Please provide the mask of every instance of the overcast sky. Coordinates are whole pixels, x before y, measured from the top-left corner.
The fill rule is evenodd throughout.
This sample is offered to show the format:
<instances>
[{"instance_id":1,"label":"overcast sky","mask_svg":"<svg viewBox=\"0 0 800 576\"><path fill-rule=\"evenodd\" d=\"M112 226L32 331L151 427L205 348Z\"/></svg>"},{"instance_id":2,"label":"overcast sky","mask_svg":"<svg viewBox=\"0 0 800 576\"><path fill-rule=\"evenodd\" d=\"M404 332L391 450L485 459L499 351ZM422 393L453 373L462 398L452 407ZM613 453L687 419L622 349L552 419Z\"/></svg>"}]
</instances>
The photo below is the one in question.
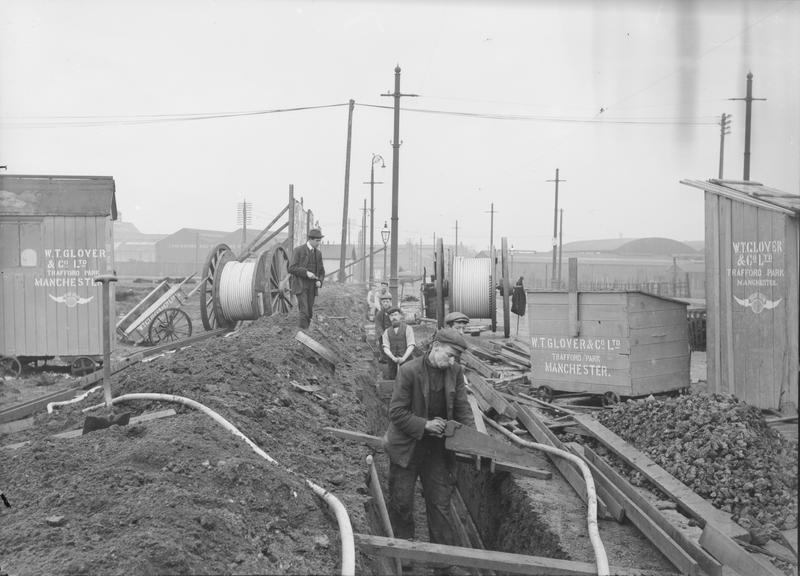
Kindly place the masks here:
<instances>
[{"instance_id":1,"label":"overcast sky","mask_svg":"<svg viewBox=\"0 0 800 576\"><path fill-rule=\"evenodd\" d=\"M354 99L349 205L353 239L358 232L373 152L385 157L386 169L376 168L375 204L376 233L391 216L392 138L392 99L380 95L393 90L395 65L402 67L401 92L420 95L403 99L400 124L399 241L432 241L434 233L453 243L457 220L460 240L479 250L489 245L491 203L495 203L495 242L504 235L514 248L548 250L553 232L554 176L560 168L559 204L564 210L564 241L620 237L664 236L682 240L704 239L703 192L678 184L681 178L717 178L721 113L733 114L732 131L725 144L725 177L742 179L745 103L727 99L745 96L747 71L754 73L754 96L768 100L753 103L751 179L794 193L800 193L800 1L680 1L440 2L97 1L0 0L0 162L12 174L85 174L114 176L121 217L147 233L170 233L182 227L235 230L238 202L253 202L254 228L261 229L286 205L289 183L317 216L328 241L340 241L344 191L348 100ZM259 112L229 117L212 116L243 112Z\"/></svg>"}]
</instances>

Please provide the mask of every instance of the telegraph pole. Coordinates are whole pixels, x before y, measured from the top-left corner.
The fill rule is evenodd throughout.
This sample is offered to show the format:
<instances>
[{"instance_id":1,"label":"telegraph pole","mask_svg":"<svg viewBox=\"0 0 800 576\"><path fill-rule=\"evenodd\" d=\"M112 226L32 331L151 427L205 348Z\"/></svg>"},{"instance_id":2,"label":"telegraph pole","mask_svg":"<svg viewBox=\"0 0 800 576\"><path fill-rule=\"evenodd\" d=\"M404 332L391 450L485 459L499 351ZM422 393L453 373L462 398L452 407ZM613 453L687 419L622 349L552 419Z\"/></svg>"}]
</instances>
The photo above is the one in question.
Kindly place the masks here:
<instances>
[{"instance_id":1,"label":"telegraph pole","mask_svg":"<svg viewBox=\"0 0 800 576\"><path fill-rule=\"evenodd\" d=\"M458 222L456 219L455 224L455 241L454 256L458 256Z\"/></svg>"},{"instance_id":2,"label":"telegraph pole","mask_svg":"<svg viewBox=\"0 0 800 576\"><path fill-rule=\"evenodd\" d=\"M556 254L558 230L558 186L559 182L566 182L566 180L559 179L559 170L557 167L556 172L556 176L554 180L547 180L547 182L555 182L555 196L554 219L554 226L552 242L552 252L553 250L552 263L551 288L555 289L557 280L558 280L556 267L557 265L557 254Z\"/></svg>"},{"instance_id":3,"label":"telegraph pole","mask_svg":"<svg viewBox=\"0 0 800 576\"><path fill-rule=\"evenodd\" d=\"M352 126L353 113L355 101L350 98L349 105L346 154L345 177L342 228L340 256L340 262L338 276L338 282L343 283L346 277L345 270L346 246L347 238L348 216L349 185Z\"/></svg>"},{"instance_id":4,"label":"telegraph pole","mask_svg":"<svg viewBox=\"0 0 800 576\"><path fill-rule=\"evenodd\" d=\"M402 94L400 90L400 79L401 69L398 64L395 69L395 85L393 93L385 93L380 95L394 97L394 133L392 145L393 149L392 174L392 198L391 255L390 290L394 302L398 302L398 263L397 259L398 253L398 204L399 182L399 149L401 144L399 128L400 114L400 98L404 96L414 97L418 94Z\"/></svg>"},{"instance_id":5,"label":"telegraph pole","mask_svg":"<svg viewBox=\"0 0 800 576\"><path fill-rule=\"evenodd\" d=\"M361 274L362 282L366 282L366 226L367 202L365 197L364 201L364 205L362 211L362 226L361 241L362 253Z\"/></svg>"},{"instance_id":6,"label":"telegraph pole","mask_svg":"<svg viewBox=\"0 0 800 576\"><path fill-rule=\"evenodd\" d=\"M719 165L719 170L718 177L721 181L723 178L724 150L724 143L726 135L730 134L730 128L731 116L724 113L722 113L720 121L720 142Z\"/></svg>"},{"instance_id":7,"label":"telegraph pole","mask_svg":"<svg viewBox=\"0 0 800 576\"><path fill-rule=\"evenodd\" d=\"M729 98L729 100L744 100L746 103L745 130L744 166L743 175L743 180L749 181L750 171L750 152L751 130L751 115L752 101L757 100L765 101L767 98L752 98L752 80L753 76L752 72L748 72L747 77L747 89L745 98Z\"/></svg>"},{"instance_id":8,"label":"telegraph pole","mask_svg":"<svg viewBox=\"0 0 800 576\"><path fill-rule=\"evenodd\" d=\"M561 288L562 274L561 272L562 268L562 261L563 221L563 209L560 209L559 233L558 250L558 283L559 289Z\"/></svg>"},{"instance_id":9,"label":"telegraph pole","mask_svg":"<svg viewBox=\"0 0 800 576\"><path fill-rule=\"evenodd\" d=\"M374 179L374 168L376 163L380 161L382 169L386 167L382 156L373 153L371 164L370 185L370 218L369 263L369 279L370 283L374 283L374 227L374 184L383 184L383 182L376 182Z\"/></svg>"}]
</instances>

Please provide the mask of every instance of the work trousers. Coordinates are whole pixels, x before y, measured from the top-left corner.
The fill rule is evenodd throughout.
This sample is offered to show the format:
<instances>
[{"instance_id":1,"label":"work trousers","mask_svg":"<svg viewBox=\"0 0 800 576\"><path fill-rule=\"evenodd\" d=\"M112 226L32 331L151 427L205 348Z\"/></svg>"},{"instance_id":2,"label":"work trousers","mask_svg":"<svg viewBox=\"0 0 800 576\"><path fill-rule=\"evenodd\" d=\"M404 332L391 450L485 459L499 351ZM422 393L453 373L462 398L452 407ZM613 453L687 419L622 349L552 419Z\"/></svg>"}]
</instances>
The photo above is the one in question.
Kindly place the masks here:
<instances>
[{"instance_id":1,"label":"work trousers","mask_svg":"<svg viewBox=\"0 0 800 576\"><path fill-rule=\"evenodd\" d=\"M386 362L383 366L383 376L384 380L395 380L397 375L398 368L398 364L390 359L386 358Z\"/></svg>"},{"instance_id":2,"label":"work trousers","mask_svg":"<svg viewBox=\"0 0 800 576\"><path fill-rule=\"evenodd\" d=\"M443 438L425 437L417 443L414 456L408 467L402 467L391 461L389 473L389 493L388 510L395 537L403 539L413 539L414 533L413 505L416 480L420 476L426 506L426 513L431 543L457 545L454 536L453 521L450 511L450 501L453 484L452 476L448 467Z\"/></svg>"},{"instance_id":3,"label":"work trousers","mask_svg":"<svg viewBox=\"0 0 800 576\"><path fill-rule=\"evenodd\" d=\"M314 302L315 302L316 290L312 287L307 289L303 292L296 295L297 299L299 315L299 327L302 329L308 328L312 319Z\"/></svg>"}]
</instances>

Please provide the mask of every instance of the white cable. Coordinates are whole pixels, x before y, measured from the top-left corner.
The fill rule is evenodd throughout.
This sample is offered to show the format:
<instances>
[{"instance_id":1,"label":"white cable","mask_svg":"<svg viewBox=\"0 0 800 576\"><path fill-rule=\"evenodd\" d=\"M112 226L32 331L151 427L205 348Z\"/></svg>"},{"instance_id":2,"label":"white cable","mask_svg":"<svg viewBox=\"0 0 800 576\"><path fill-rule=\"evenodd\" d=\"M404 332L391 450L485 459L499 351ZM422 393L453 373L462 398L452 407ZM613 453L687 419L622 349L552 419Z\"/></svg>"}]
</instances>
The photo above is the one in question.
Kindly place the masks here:
<instances>
[{"instance_id":1,"label":"white cable","mask_svg":"<svg viewBox=\"0 0 800 576\"><path fill-rule=\"evenodd\" d=\"M248 260L244 262L232 261L226 262L221 272L219 290L219 295L221 311L224 318L231 321L254 320L259 317L259 311L253 295L253 286L258 260Z\"/></svg>"},{"instance_id":2,"label":"white cable","mask_svg":"<svg viewBox=\"0 0 800 576\"><path fill-rule=\"evenodd\" d=\"M519 445L535 449L564 458L577 465L581 471L586 485L587 495L587 519L589 536L595 554L598 576L608 576L610 572L606 553L600 537L597 521L597 500L594 482L589 468L579 457L566 451L543 444L523 440L484 415L484 420L494 428Z\"/></svg>"},{"instance_id":3,"label":"white cable","mask_svg":"<svg viewBox=\"0 0 800 576\"><path fill-rule=\"evenodd\" d=\"M102 388L102 385L99 385L92 388L80 395L70 400L62 401L57 401L48 403L46 408L48 413L52 413L54 407L76 403L83 400L90 394Z\"/></svg>"},{"instance_id":4,"label":"white cable","mask_svg":"<svg viewBox=\"0 0 800 576\"><path fill-rule=\"evenodd\" d=\"M306 478L303 478L307 485L329 505L333 511L339 525L342 547L342 563L341 572L343 576L355 576L355 547L352 526L344 505L331 493ZM113 398L111 404L132 400L159 400L180 403L205 413L231 433L245 441L259 456L274 464L279 465L277 461L272 458L228 421L216 412L194 400L184 397L167 394L151 393L131 393ZM296 473L282 465L282 467L295 475Z\"/></svg>"},{"instance_id":5,"label":"white cable","mask_svg":"<svg viewBox=\"0 0 800 576\"><path fill-rule=\"evenodd\" d=\"M451 294L451 310L461 312L472 318L491 318L490 300L492 290L491 283L491 258L467 258L458 256L453 258L452 279L450 288Z\"/></svg>"}]
</instances>

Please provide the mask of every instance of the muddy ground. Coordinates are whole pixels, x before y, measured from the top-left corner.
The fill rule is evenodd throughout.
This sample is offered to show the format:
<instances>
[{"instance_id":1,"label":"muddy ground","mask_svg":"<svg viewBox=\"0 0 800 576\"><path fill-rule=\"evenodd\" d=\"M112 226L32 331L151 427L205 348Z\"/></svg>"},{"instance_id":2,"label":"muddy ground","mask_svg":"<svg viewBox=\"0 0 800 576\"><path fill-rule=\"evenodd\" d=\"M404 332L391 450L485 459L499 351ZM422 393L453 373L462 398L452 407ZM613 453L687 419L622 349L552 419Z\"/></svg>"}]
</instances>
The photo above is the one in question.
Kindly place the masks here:
<instances>
[{"instance_id":1,"label":"muddy ground","mask_svg":"<svg viewBox=\"0 0 800 576\"><path fill-rule=\"evenodd\" d=\"M331 574L339 572L341 551L337 524L327 505L306 486L306 477L336 495L348 509L355 532L370 532L364 513L367 447L334 438L322 429L328 426L368 432L368 418L362 402L362 388L377 378L378 366L362 336L366 306L363 287L329 285L320 294L315 322L306 333L332 351L338 360L335 369L295 339L297 314L262 317L227 337L215 337L113 375L114 397L142 391L191 397L219 413L280 464L269 463L207 416L180 404L138 400L120 404L117 410L138 414L173 408L178 415L124 427L115 427L70 439L54 439L51 435L83 426L83 408L103 401L99 391L83 402L36 415L33 428L0 436L0 446L30 441L19 449L0 449L0 487L12 508L0 508L0 574ZM559 534L561 551L547 545L540 555L590 561L591 555L585 533L585 510L565 483L548 481L534 492L547 495L538 513ZM670 569L660 554L645 562L653 547L617 524L600 530L612 565ZM74 380L61 372L28 372L21 378L0 381L0 407L74 384ZM133 285L134 294L117 302L121 315L153 287ZM196 298L184 305L195 323L194 334L202 332ZM357 574L373 574L368 557L357 556ZM142 348L129 344L116 348L116 359ZM315 393L301 391L295 385L310 387Z\"/></svg>"}]
</instances>

